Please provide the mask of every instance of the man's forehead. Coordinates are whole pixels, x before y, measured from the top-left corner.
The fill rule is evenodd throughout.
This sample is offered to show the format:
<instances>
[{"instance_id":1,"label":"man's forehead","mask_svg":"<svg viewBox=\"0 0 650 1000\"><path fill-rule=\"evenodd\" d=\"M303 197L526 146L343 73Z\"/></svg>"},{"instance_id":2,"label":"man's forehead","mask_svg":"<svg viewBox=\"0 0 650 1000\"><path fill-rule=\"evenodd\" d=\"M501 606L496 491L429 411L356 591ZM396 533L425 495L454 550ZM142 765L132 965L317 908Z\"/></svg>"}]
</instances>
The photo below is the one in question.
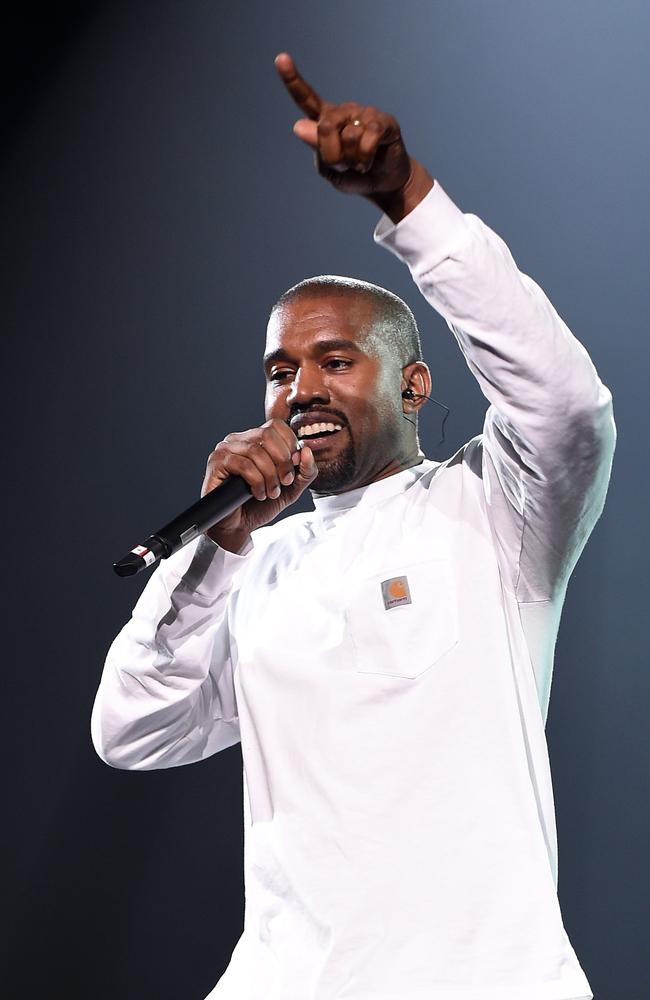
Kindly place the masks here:
<instances>
[{"instance_id":1,"label":"man's forehead","mask_svg":"<svg viewBox=\"0 0 650 1000\"><path fill-rule=\"evenodd\" d=\"M342 338L353 341L362 349L375 323L375 306L366 296L347 294L313 293L303 295L275 309L271 315L267 328L266 353L296 338L307 338L311 341L334 338Z\"/></svg>"}]
</instances>

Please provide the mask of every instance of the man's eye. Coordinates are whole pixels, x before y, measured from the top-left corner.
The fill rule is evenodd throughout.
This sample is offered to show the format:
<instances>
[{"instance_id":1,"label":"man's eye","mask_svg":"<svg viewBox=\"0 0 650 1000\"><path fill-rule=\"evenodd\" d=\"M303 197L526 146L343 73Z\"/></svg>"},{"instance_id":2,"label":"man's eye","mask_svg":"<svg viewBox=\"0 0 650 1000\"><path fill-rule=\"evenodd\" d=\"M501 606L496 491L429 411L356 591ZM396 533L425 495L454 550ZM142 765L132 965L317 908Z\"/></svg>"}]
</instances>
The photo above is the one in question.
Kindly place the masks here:
<instances>
[{"instance_id":1,"label":"man's eye","mask_svg":"<svg viewBox=\"0 0 650 1000\"><path fill-rule=\"evenodd\" d=\"M328 367L332 367L336 370L338 370L349 367L352 363L349 359L333 358L327 361L326 364Z\"/></svg>"},{"instance_id":2,"label":"man's eye","mask_svg":"<svg viewBox=\"0 0 650 1000\"><path fill-rule=\"evenodd\" d=\"M291 370L280 370L273 372L270 376L270 381L282 381L288 377L292 377L293 373Z\"/></svg>"}]
</instances>

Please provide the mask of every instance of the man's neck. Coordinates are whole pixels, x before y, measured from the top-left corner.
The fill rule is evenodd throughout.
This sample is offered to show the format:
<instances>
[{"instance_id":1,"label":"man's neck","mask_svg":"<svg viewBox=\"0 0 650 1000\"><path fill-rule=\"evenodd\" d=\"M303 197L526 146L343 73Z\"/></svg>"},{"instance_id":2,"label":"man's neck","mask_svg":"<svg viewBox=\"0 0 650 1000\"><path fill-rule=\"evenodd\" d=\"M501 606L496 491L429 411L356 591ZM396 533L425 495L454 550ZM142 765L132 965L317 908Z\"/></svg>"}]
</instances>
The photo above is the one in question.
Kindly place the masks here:
<instances>
[{"instance_id":1,"label":"man's neck","mask_svg":"<svg viewBox=\"0 0 650 1000\"><path fill-rule=\"evenodd\" d=\"M427 457L418 449L416 453L412 454L402 459L394 459L386 466L366 479L362 479L346 486L344 489L319 492L318 490L311 489L310 491L313 497L318 497L335 496L368 486L374 483L400 473L419 464Z\"/></svg>"}]
</instances>

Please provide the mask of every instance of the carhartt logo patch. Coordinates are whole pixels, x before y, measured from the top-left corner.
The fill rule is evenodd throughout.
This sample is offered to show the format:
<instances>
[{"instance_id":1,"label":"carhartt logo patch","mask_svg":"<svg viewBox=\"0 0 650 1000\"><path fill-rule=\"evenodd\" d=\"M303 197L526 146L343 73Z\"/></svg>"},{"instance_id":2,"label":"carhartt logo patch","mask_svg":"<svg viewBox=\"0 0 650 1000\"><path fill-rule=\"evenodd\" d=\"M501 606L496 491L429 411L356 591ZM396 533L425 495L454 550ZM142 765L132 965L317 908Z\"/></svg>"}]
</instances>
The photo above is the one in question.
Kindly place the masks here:
<instances>
[{"instance_id":1,"label":"carhartt logo patch","mask_svg":"<svg viewBox=\"0 0 650 1000\"><path fill-rule=\"evenodd\" d=\"M407 579L406 575L386 580L381 583L382 595L386 611L397 606L410 604L412 603Z\"/></svg>"}]
</instances>

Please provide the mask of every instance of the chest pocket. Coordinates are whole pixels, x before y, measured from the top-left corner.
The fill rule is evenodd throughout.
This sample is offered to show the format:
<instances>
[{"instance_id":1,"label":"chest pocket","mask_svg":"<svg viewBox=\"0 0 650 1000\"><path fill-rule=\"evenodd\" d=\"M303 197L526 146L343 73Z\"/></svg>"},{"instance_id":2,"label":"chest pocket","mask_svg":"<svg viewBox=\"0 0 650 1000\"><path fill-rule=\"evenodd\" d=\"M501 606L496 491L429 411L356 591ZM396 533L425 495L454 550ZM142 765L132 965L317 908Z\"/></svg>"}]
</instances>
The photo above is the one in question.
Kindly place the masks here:
<instances>
[{"instance_id":1,"label":"chest pocket","mask_svg":"<svg viewBox=\"0 0 650 1000\"><path fill-rule=\"evenodd\" d=\"M362 578L349 598L346 613L347 631L352 644L355 669L361 673L386 675L414 679L428 670L456 645L459 639L458 611L451 565L448 556L437 555L391 567L385 571Z\"/></svg>"}]
</instances>

